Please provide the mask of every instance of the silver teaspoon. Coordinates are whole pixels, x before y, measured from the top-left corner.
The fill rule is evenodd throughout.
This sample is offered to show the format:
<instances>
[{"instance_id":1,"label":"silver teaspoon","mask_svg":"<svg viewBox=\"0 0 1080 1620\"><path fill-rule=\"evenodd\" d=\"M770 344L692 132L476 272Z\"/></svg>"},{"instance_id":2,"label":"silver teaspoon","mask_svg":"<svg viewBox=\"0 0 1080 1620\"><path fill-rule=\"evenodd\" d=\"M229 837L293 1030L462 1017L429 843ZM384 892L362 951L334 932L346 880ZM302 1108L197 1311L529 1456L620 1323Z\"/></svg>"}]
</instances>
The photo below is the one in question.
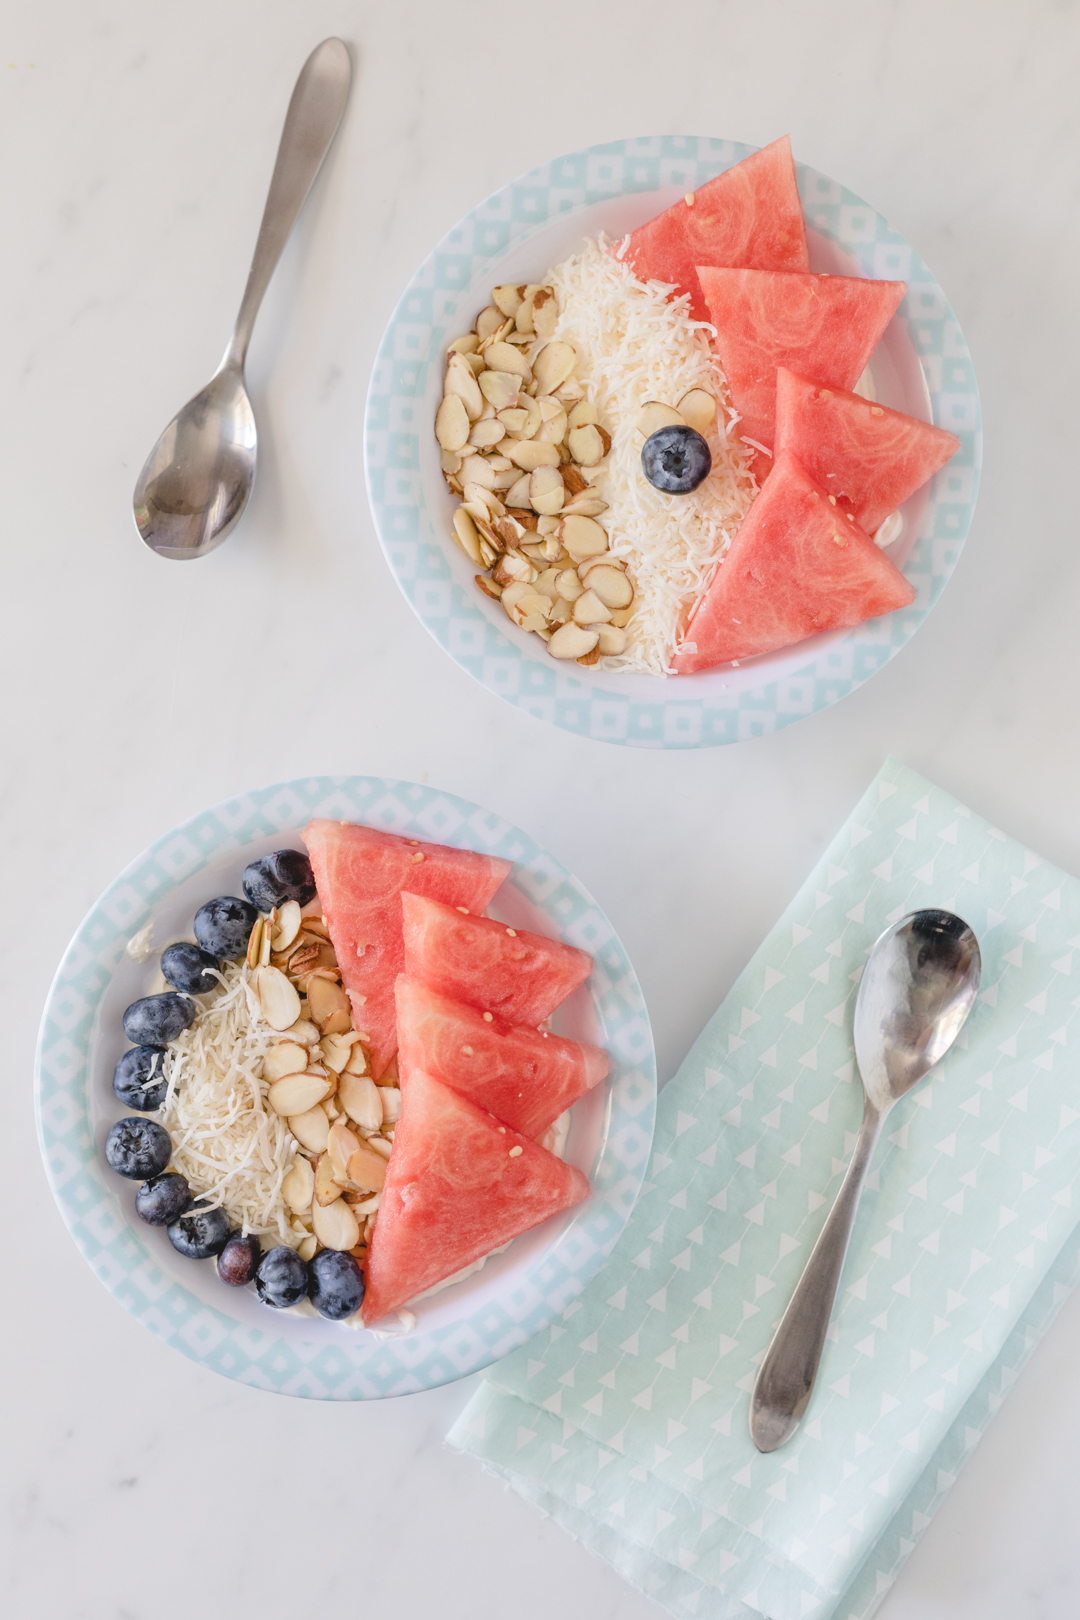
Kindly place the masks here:
<instances>
[{"instance_id":1,"label":"silver teaspoon","mask_svg":"<svg viewBox=\"0 0 1080 1620\"><path fill-rule=\"evenodd\" d=\"M871 952L859 986L854 1019L854 1046L865 1093L864 1117L855 1147L839 1192L758 1373L751 1401L750 1434L758 1450L767 1453L779 1448L797 1429L810 1399L866 1173L885 1120L895 1103L919 1083L950 1048L969 1014L980 983L981 959L977 939L968 925L948 911L926 910L909 914L880 936Z\"/></svg>"},{"instance_id":2,"label":"silver teaspoon","mask_svg":"<svg viewBox=\"0 0 1080 1620\"><path fill-rule=\"evenodd\" d=\"M230 343L216 375L177 415L162 434L139 475L133 498L135 520L144 542L161 556L179 560L201 557L216 548L231 532L246 506L256 474L257 430L244 376L245 359L256 316L283 249L339 125L350 88L351 66L348 52L341 39L329 38L316 47L302 67L288 109L250 272Z\"/></svg>"}]
</instances>

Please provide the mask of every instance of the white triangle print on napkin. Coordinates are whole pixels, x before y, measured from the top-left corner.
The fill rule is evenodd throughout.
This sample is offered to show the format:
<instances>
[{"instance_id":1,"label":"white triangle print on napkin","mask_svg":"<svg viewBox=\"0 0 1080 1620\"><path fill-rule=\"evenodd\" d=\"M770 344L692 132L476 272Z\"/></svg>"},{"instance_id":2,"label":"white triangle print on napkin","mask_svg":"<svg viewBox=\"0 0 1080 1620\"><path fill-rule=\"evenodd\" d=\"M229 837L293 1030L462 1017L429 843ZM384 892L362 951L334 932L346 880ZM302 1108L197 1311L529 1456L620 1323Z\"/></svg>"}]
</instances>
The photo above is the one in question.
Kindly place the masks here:
<instances>
[{"instance_id":1,"label":"white triangle print on napkin","mask_svg":"<svg viewBox=\"0 0 1080 1620\"><path fill-rule=\"evenodd\" d=\"M550 1331L494 1368L452 1436L675 1613L745 1620L863 1620L875 1608L1076 1275L1080 1086L1069 1048L1080 1045L1080 982L1073 982L1071 952L1080 946L1080 886L912 772L889 761L661 1096L651 1180L607 1266ZM868 949L890 920L929 904L957 910L981 938L983 989L960 1039L930 1081L898 1105L871 1168L811 1406L801 1429L780 1452L761 1457L748 1437L749 1394L761 1359L839 1184L863 1110L850 1037L854 997ZM483 1437L471 1432L473 1411L486 1414Z\"/></svg>"}]
</instances>

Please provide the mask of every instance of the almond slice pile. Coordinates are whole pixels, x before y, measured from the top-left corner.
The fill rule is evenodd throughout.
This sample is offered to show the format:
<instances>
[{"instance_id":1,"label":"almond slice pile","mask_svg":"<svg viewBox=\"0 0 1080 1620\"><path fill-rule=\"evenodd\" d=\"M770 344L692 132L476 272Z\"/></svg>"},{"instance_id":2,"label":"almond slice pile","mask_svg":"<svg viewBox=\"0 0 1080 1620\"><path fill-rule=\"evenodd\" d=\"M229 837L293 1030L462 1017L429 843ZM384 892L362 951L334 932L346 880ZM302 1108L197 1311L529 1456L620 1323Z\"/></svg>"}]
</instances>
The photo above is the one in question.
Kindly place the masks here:
<instances>
[{"instance_id":1,"label":"almond slice pile","mask_svg":"<svg viewBox=\"0 0 1080 1620\"><path fill-rule=\"evenodd\" d=\"M308 1261L320 1247L348 1251L364 1267L401 1106L394 1063L377 1086L370 1076L364 1033L353 1028L351 1005L342 984L335 951L316 899L304 912L294 900L256 921L250 937L247 958L251 988L265 1022L280 1035L263 1062L267 1106L284 1119L297 1145L297 1156L282 1183L281 1193L290 1211L300 1257Z\"/></svg>"},{"instance_id":2,"label":"almond slice pile","mask_svg":"<svg viewBox=\"0 0 1080 1620\"><path fill-rule=\"evenodd\" d=\"M624 562L608 554L608 535L598 518L607 508L587 475L605 459L612 443L575 372L578 357L572 345L554 338L559 312L551 287L505 284L493 289L492 303L479 313L473 329L450 345L443 397L434 421L444 477L461 502L454 514L452 538L483 572L475 576L478 589L501 605L513 624L544 639L552 656L589 666L626 650L626 628L636 596Z\"/></svg>"}]
</instances>

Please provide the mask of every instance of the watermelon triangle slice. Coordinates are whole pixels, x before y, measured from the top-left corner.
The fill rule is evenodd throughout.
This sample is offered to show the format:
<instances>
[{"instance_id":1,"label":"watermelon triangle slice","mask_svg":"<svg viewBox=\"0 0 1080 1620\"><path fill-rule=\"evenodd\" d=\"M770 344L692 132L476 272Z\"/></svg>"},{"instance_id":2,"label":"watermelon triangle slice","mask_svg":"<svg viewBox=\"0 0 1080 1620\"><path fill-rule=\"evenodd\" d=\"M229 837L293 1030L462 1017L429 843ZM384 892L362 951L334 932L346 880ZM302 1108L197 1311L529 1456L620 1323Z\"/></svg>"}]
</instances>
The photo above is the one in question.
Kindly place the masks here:
<instances>
[{"instance_id":1,"label":"watermelon triangle slice","mask_svg":"<svg viewBox=\"0 0 1080 1620\"><path fill-rule=\"evenodd\" d=\"M903 575L850 516L831 503L825 491L811 479L789 451L777 455L774 471L753 503L688 626L684 647L675 658L676 673L690 673L792 645L820 632L850 626L910 604L916 594Z\"/></svg>"},{"instance_id":2,"label":"watermelon triangle slice","mask_svg":"<svg viewBox=\"0 0 1080 1620\"><path fill-rule=\"evenodd\" d=\"M741 435L771 450L774 442L776 375L779 365L820 380L823 385L847 390L853 388L906 291L906 283L824 275L808 275L779 271L699 267L699 277L710 319L718 330L714 343L739 416Z\"/></svg>"},{"instance_id":3,"label":"watermelon triangle slice","mask_svg":"<svg viewBox=\"0 0 1080 1620\"><path fill-rule=\"evenodd\" d=\"M699 320L710 320L696 269L697 265L805 272L810 271L803 216L789 140L785 135L704 184L695 191L632 233L624 257L641 281L660 280L690 294L690 315Z\"/></svg>"},{"instance_id":4,"label":"watermelon triangle slice","mask_svg":"<svg viewBox=\"0 0 1080 1620\"><path fill-rule=\"evenodd\" d=\"M360 825L313 819L302 834L310 855L317 888L345 987L352 1003L354 1026L368 1037L373 1077L383 1075L396 1049L395 980L405 965L400 893L406 888L447 903L482 912L511 869L511 863L497 857L415 840Z\"/></svg>"},{"instance_id":5,"label":"watermelon triangle slice","mask_svg":"<svg viewBox=\"0 0 1080 1620\"><path fill-rule=\"evenodd\" d=\"M777 371L776 450L789 450L809 473L871 535L888 516L943 467L960 446L958 437L942 429L839 388L825 386L782 367Z\"/></svg>"},{"instance_id":6,"label":"watermelon triangle slice","mask_svg":"<svg viewBox=\"0 0 1080 1620\"><path fill-rule=\"evenodd\" d=\"M362 1316L368 1326L515 1237L581 1202L591 1191L586 1176L422 1071L414 1070L402 1095L402 1108L369 1253Z\"/></svg>"},{"instance_id":7,"label":"watermelon triangle slice","mask_svg":"<svg viewBox=\"0 0 1080 1620\"><path fill-rule=\"evenodd\" d=\"M594 963L588 953L558 941L486 918L472 915L416 894L402 896L406 972L449 997L504 1016L512 1024L537 1026L590 975Z\"/></svg>"},{"instance_id":8,"label":"watermelon triangle slice","mask_svg":"<svg viewBox=\"0 0 1080 1620\"><path fill-rule=\"evenodd\" d=\"M510 1024L502 1018L451 1000L402 974L396 984L400 1078L404 1097L415 1071L422 1071L458 1092L529 1138L537 1138L572 1103L607 1075L607 1054L598 1047Z\"/></svg>"}]
</instances>

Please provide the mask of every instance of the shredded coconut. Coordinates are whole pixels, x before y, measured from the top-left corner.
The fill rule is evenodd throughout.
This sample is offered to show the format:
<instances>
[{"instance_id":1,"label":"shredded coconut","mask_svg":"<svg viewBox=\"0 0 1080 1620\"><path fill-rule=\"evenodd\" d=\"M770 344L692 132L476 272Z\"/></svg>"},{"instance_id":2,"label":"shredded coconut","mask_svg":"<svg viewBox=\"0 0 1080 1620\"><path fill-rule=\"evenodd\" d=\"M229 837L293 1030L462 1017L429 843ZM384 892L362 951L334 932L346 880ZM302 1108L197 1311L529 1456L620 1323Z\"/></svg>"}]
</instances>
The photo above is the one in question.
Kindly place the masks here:
<instances>
[{"instance_id":1,"label":"shredded coconut","mask_svg":"<svg viewBox=\"0 0 1080 1620\"><path fill-rule=\"evenodd\" d=\"M578 374L613 443L594 481L608 508L601 518L612 554L625 560L639 600L627 627L628 643L625 654L601 660L604 668L667 675L688 620L758 490L745 451L733 430L737 420L721 368L708 343L714 328L688 315L688 294L669 299L670 286L659 282L641 283L602 236L549 272L546 281L556 292L560 313L555 335L568 341L580 354ZM690 495L667 495L650 485L641 471L641 437L636 424L642 406L651 399L674 406L693 387L709 391L718 403L716 423L708 436L713 471Z\"/></svg>"},{"instance_id":2,"label":"shredded coconut","mask_svg":"<svg viewBox=\"0 0 1080 1620\"><path fill-rule=\"evenodd\" d=\"M169 1088L159 1117L174 1141L171 1167L186 1176L193 1193L204 1197L208 1206L223 1206L233 1223L243 1230L296 1248L307 1233L294 1230L280 1188L298 1150L286 1121L266 1106L267 1083L261 1079L263 1060L277 1036L261 1016L243 964L225 963L221 991L191 998L200 1010L192 1025L167 1046L164 1066Z\"/></svg>"}]
</instances>

